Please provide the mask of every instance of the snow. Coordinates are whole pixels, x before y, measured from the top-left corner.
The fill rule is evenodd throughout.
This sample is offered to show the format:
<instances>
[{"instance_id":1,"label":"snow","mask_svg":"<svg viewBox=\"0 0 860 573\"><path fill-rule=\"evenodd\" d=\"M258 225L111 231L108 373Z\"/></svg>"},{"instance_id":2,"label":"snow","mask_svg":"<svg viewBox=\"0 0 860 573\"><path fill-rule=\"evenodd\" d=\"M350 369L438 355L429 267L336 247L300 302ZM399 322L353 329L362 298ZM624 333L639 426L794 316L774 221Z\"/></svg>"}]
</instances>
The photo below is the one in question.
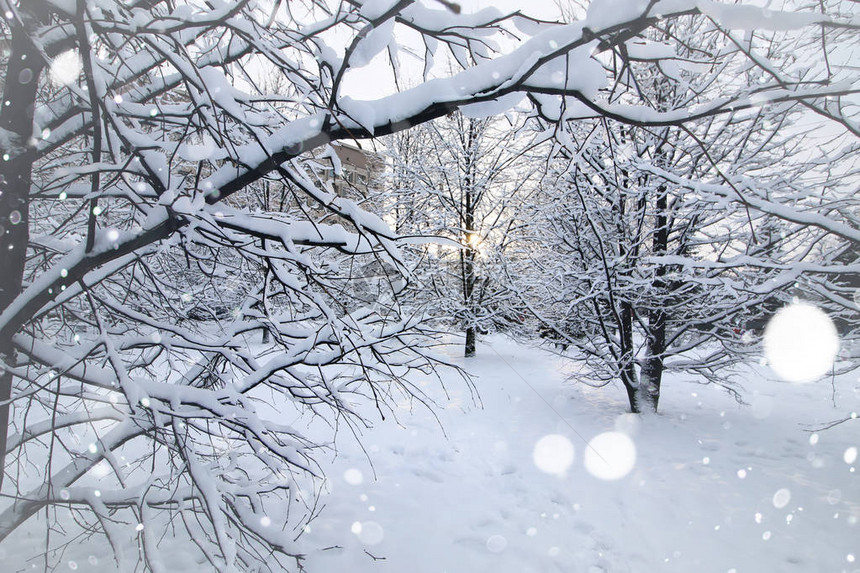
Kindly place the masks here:
<instances>
[{"instance_id":1,"label":"snow","mask_svg":"<svg viewBox=\"0 0 860 573\"><path fill-rule=\"evenodd\" d=\"M573 464L575 451L572 443L566 436L558 434L550 434L543 437L536 442L533 452L533 460L536 467L546 473L564 476L568 469Z\"/></svg>"},{"instance_id":2,"label":"snow","mask_svg":"<svg viewBox=\"0 0 860 573\"><path fill-rule=\"evenodd\" d=\"M368 24L369 31L362 41L358 44L352 53L349 62L351 67L359 68L365 66L370 63L375 56L387 47L392 38L395 23L395 19L389 19L382 23L377 27Z\"/></svg>"},{"instance_id":3,"label":"snow","mask_svg":"<svg viewBox=\"0 0 860 573\"><path fill-rule=\"evenodd\" d=\"M821 440L812 446L802 424L816 425L860 404L860 387L855 377L840 379L837 411L833 409L829 384L788 385L766 378L767 369L750 368L748 387L780 402L765 418L754 416L752 407L739 405L715 386L702 387L675 376L666 381L662 415L642 419L625 413L623 391L619 388L594 389L564 383L570 369L557 358L502 339L494 339L471 360L451 359L474 372L484 408L473 405L466 390L452 393L439 415L445 434L426 410L400 416L397 424L380 423L362 436L368 455L343 442L327 473L335 478L323 512L304 540L321 548L338 544L340 549L310 551L307 565L310 571L521 571L778 571L844 570L848 554L856 554L860 511L856 473L851 473L842 458L845 447L856 447L856 428L839 427L816 434ZM563 474L541 471L535 452L548 436L566 437L582 453ZM556 411L619 469L629 469L627 474L610 481L590 472L589 447L552 411ZM385 530L385 540L370 548L345 532L370 516ZM374 475L358 487L343 483L336 468L363 466Z\"/></svg>"},{"instance_id":4,"label":"snow","mask_svg":"<svg viewBox=\"0 0 860 573\"><path fill-rule=\"evenodd\" d=\"M344 96L338 100L338 104L345 114L359 126L365 129L372 134L374 134L377 117L377 112L372 103L367 101L355 100L349 96Z\"/></svg>"},{"instance_id":5,"label":"snow","mask_svg":"<svg viewBox=\"0 0 860 573\"><path fill-rule=\"evenodd\" d=\"M791 494L789 489L783 488L778 490L777 490L773 497L772 501L774 508L781 509L787 506L791 499Z\"/></svg>"},{"instance_id":6,"label":"snow","mask_svg":"<svg viewBox=\"0 0 860 573\"><path fill-rule=\"evenodd\" d=\"M779 377L790 382L808 382L813 381L828 373L832 368L839 349L839 339L835 326L826 313L811 304L797 303L781 308L769 322L764 334L765 355L770 366Z\"/></svg>"},{"instance_id":7,"label":"snow","mask_svg":"<svg viewBox=\"0 0 860 573\"><path fill-rule=\"evenodd\" d=\"M421 29L433 32L449 32L468 29L470 34L478 35L489 33L481 28L489 23L494 22L503 16L502 12L496 7L486 7L472 13L466 11L459 14L453 14L450 10L437 6L432 8L417 2L411 4L401 11L399 17L405 21L419 25Z\"/></svg>"},{"instance_id":8,"label":"snow","mask_svg":"<svg viewBox=\"0 0 860 573\"><path fill-rule=\"evenodd\" d=\"M626 433L613 431L602 433L594 437L589 443L585 453L584 463L587 471L596 478L607 480L616 480L628 475L635 465L636 459L636 448L632 439Z\"/></svg>"},{"instance_id":9,"label":"snow","mask_svg":"<svg viewBox=\"0 0 860 573\"><path fill-rule=\"evenodd\" d=\"M500 115L520 104L525 97L523 93L518 93L514 92L490 101L480 103L465 105L459 108L465 117L477 119L485 118Z\"/></svg>"},{"instance_id":10,"label":"snow","mask_svg":"<svg viewBox=\"0 0 860 573\"><path fill-rule=\"evenodd\" d=\"M636 38L625 43L626 48L629 56L634 59L647 60L654 60L672 58L678 57L675 50L671 45L640 38Z\"/></svg>"},{"instance_id":11,"label":"snow","mask_svg":"<svg viewBox=\"0 0 860 573\"><path fill-rule=\"evenodd\" d=\"M851 558L859 553L860 492L856 471L858 439L855 420L811 435L807 430L860 408L860 381L854 373L826 382L795 385L771 379L767 367L748 366L746 385L752 405L740 405L716 386L701 386L672 374L665 380L661 414L644 418L626 414L624 390L613 387L597 389L571 383L576 366L560 357L498 337L481 340L475 359L460 359L460 347L451 347L444 358L468 368L481 395L478 403L454 371L442 373L448 396L431 376L412 381L438 403L436 414L404 401L402 410L360 433L360 443L349 431L339 434L335 452L320 462L327 476L320 502L325 506L298 541L308 572L351 571L362 573L464 571L526 572L851 571ZM164 571L210 571L193 549L150 526L143 531L128 523L124 570L131 570L138 536L149 535ZM43 525L38 516L11 537L0 552L8 571L29 567ZM117 571L107 547L92 541L67 546L61 568L74 561L79 571ZM273 507L256 520L268 531L278 529L279 508ZM310 433L325 431L321 419L311 418L294 423ZM764 397L777 407L754 407Z\"/></svg>"},{"instance_id":12,"label":"snow","mask_svg":"<svg viewBox=\"0 0 860 573\"><path fill-rule=\"evenodd\" d=\"M637 17L646 13L651 3L650 0L592 0L589 4L586 17L589 26L594 30L601 30Z\"/></svg>"},{"instance_id":13,"label":"snow","mask_svg":"<svg viewBox=\"0 0 860 573\"><path fill-rule=\"evenodd\" d=\"M374 20L382 16L397 4L397 0L368 0L361 3L361 15L369 20Z\"/></svg>"},{"instance_id":14,"label":"snow","mask_svg":"<svg viewBox=\"0 0 860 573\"><path fill-rule=\"evenodd\" d=\"M350 468L344 472L343 477L344 481L349 484L354 486L360 485L363 481L363 476L362 472L358 469L354 468Z\"/></svg>"},{"instance_id":15,"label":"snow","mask_svg":"<svg viewBox=\"0 0 860 573\"><path fill-rule=\"evenodd\" d=\"M790 12L778 11L747 5L733 5L707 0L700 0L696 5L700 11L729 29L756 30L766 29L776 31L792 30L808 26L820 22L830 21L830 18L811 12Z\"/></svg>"},{"instance_id":16,"label":"snow","mask_svg":"<svg viewBox=\"0 0 860 573\"><path fill-rule=\"evenodd\" d=\"M533 88L558 89L577 91L590 98L596 96L598 90L606 86L607 81L605 73L600 63L593 59L591 55L596 48L597 42L592 42L555 59L542 66L529 77L526 85ZM531 66L530 62L523 67Z\"/></svg>"},{"instance_id":17,"label":"snow","mask_svg":"<svg viewBox=\"0 0 860 573\"><path fill-rule=\"evenodd\" d=\"M51 61L49 69L49 78L55 87L60 87L69 86L77 81L81 73L83 66L79 53L75 50L68 50L60 54Z\"/></svg>"},{"instance_id":18,"label":"snow","mask_svg":"<svg viewBox=\"0 0 860 573\"><path fill-rule=\"evenodd\" d=\"M53 60L49 76L61 93L48 110L34 110L38 143L39 188L65 202L50 210L58 220L86 206L87 181L94 172L118 173L99 180L106 198L90 212L100 217L83 248L83 209L43 238L54 221L34 226L35 248L49 258L29 262L25 291L0 316L22 357L7 366L25 390L14 407L29 423L14 424L9 449L21 464L5 503L0 534L26 521L0 548L2 569L17 570L53 565L91 571L147 569L136 561L146 548L154 571L208 571L214 562L231 571L244 543L270 545L307 554L309 571L535 571L772 570L846 567L857 555L856 422L806 436L802 423L817 428L858 405L857 379L844 375L816 383L831 368L839 346L833 325L817 330L804 323L769 329L765 349L769 366L750 366L745 377L751 405L740 407L719 390L669 375L661 416L630 417L618 387L598 390L566 383L576 364L500 338L483 339L479 357L465 361L454 348L446 359L474 374L481 398L452 371L440 372L441 380L414 371L394 413L360 402L378 389L390 401L388 380L416 363L406 331L422 317L390 318L382 307L401 302L382 297L373 308L339 308L338 262L314 255L332 248L403 266L392 230L358 203L314 187L307 167L295 157L345 134L359 137L396 130L471 102L466 112L481 116L514 107L529 87L550 95L577 89L576 97L595 98L608 79L587 32L651 9L647 0L595 0L586 21L558 27L535 23L531 40L506 37L501 28L468 29L502 15L497 6L468 16L412 2L396 27L438 32L426 47L481 64L373 102L330 84L344 66L366 66L388 46L395 64L394 18L370 26L346 63L316 35L331 25L351 34L399 4L396 0L350 2L303 33L292 28L263 33L257 18L272 4L195 0L174 10L118 9L115 0L91 0L87 19L118 22L96 30L93 55L67 51ZM253 307L252 294L229 327L164 321L134 301L138 283L159 287L161 274L144 280L145 262L185 246L204 275L220 282L226 271L189 248L202 245L228 249L269 270L297 310L282 327L275 309ZM211 205L277 167L340 224L293 221L293 215L242 211L235 204ZM210 513L211 528L190 532L217 542L216 553L174 537L181 515L150 517L153 506L180 508L191 496ZM760 15L780 30L816 19L702 3L717 22L742 27ZM805 91L765 89L748 97L701 100L701 114L764 104L780 97L824 94L817 85ZM156 435L172 436L183 458L152 453L150 471L124 470L125 457ZM259 58L267 58L292 86L269 103L248 86ZM824 214L798 212L794 204L765 203L761 208L851 238L859 231ZM41 55L72 45L74 27L57 11L50 31L32 36ZM85 503L102 519L120 502L133 507L104 522L109 539L92 538L68 506ZM267 324L292 341L270 353L249 352L240 337ZM185 310L204 289L174 281L166 265L163 304ZM88 126L96 117L79 106L103 100L104 149L88 160ZM687 118L690 112L615 106L609 112L658 121ZM535 98L561 119L588 109L537 92ZM742 179L736 188L696 186L697 194L726 203L747 188ZM53 426L77 428L60 441L64 453L40 454ZM193 447L192 419L226 428ZM668 48L631 41L632 52L643 57L672 57ZM17 404L45 399L56 381L54 407L44 401L44 419ZM239 372L221 383L215 359L203 381L209 353ZM254 462L241 461L232 428L240 428ZM79 85L82 55L93 63L89 89ZM200 190L181 163L202 161ZM80 410L57 407L86 386ZM126 220L112 206L129 198L137 211ZM186 473L174 483L160 476L160 463ZM62 334L73 346L44 334L68 315ZM303 534L292 527L306 509L314 518ZM140 44L123 39L131 27L146 37ZM284 475L274 458L289 461L297 475ZM11 211L9 224L25 224L26 211ZM800 276L797 269L776 275L784 285ZM315 74L312 55L334 67ZM770 379L774 371L786 380L809 381L801 387ZM230 533L235 519L244 524L247 536ZM326 482L313 482L301 469L325 475ZM22 70L16 81L33 82L32 70ZM275 396L264 395L264 381L273 379ZM230 294L240 277L229 277L223 290ZM0 130L0 141L17 142L12 132ZM436 402L434 412L418 407L424 399ZM50 1L74 12L73 0ZM502 45L508 54L482 61ZM331 362L347 373L328 377ZM373 417L366 428L352 411ZM827 94L853 87L833 82ZM366 371L382 381L370 388ZM312 450L322 467L305 457Z\"/></svg>"}]
</instances>

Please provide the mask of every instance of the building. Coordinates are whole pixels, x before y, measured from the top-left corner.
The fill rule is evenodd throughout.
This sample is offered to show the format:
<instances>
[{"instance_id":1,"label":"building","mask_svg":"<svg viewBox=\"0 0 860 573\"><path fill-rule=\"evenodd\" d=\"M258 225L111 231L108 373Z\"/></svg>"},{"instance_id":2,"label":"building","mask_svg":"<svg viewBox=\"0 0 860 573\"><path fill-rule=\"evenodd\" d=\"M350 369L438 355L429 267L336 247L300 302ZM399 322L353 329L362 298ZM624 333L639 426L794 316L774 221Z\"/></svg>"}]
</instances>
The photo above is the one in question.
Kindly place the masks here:
<instances>
[{"instance_id":1,"label":"building","mask_svg":"<svg viewBox=\"0 0 860 573\"><path fill-rule=\"evenodd\" d=\"M331 146L341 163L341 175L336 177L332 161L327 158L320 158L329 164L323 174L323 181L331 181L334 191L341 196L351 196L357 192L361 197L366 197L369 185L380 177L385 169L385 161L379 154L340 142L333 142Z\"/></svg>"}]
</instances>

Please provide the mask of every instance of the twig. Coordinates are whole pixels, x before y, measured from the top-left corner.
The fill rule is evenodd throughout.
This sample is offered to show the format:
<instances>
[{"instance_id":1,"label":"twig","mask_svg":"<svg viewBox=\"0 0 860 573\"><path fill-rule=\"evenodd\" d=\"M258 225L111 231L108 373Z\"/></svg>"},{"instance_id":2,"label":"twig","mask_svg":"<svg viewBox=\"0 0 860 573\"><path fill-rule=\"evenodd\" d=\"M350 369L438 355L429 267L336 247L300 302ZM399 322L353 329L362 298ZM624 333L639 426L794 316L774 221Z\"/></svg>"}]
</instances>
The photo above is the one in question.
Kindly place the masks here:
<instances>
[{"instance_id":1,"label":"twig","mask_svg":"<svg viewBox=\"0 0 860 573\"><path fill-rule=\"evenodd\" d=\"M388 558L386 557L381 557L375 556L365 549L364 552L365 553L373 559L374 561L385 560Z\"/></svg>"},{"instance_id":2,"label":"twig","mask_svg":"<svg viewBox=\"0 0 860 573\"><path fill-rule=\"evenodd\" d=\"M805 428L804 431L811 432L813 433L830 429L841 424L850 420L855 420L858 418L858 414L856 412L852 412L849 416L845 417L845 418L826 423L822 426Z\"/></svg>"}]
</instances>

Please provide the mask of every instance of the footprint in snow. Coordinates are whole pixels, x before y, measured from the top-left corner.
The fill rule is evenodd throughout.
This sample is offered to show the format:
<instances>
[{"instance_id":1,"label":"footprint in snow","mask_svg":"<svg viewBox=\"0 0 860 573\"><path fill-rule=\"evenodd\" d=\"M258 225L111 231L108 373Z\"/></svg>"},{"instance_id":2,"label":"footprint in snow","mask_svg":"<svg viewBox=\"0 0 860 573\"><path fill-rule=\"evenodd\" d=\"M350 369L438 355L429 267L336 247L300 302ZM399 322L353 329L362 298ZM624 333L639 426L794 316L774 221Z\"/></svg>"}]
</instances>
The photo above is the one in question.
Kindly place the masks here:
<instances>
[{"instance_id":1,"label":"footprint in snow","mask_svg":"<svg viewBox=\"0 0 860 573\"><path fill-rule=\"evenodd\" d=\"M700 449L711 452L719 451L721 448L721 444L717 441L703 441L700 445Z\"/></svg>"},{"instance_id":2,"label":"footprint in snow","mask_svg":"<svg viewBox=\"0 0 860 573\"><path fill-rule=\"evenodd\" d=\"M418 477L437 483L443 483L444 479L437 473L426 469L416 468L412 469L412 473Z\"/></svg>"},{"instance_id":3,"label":"footprint in snow","mask_svg":"<svg viewBox=\"0 0 860 573\"><path fill-rule=\"evenodd\" d=\"M512 464L505 464L499 469L499 474L503 476L515 474L517 470L516 465Z\"/></svg>"},{"instance_id":4,"label":"footprint in snow","mask_svg":"<svg viewBox=\"0 0 860 573\"><path fill-rule=\"evenodd\" d=\"M573 529L578 532L583 534L590 535L593 530L594 530L594 526L587 522L580 520L576 520L573 526Z\"/></svg>"}]
</instances>

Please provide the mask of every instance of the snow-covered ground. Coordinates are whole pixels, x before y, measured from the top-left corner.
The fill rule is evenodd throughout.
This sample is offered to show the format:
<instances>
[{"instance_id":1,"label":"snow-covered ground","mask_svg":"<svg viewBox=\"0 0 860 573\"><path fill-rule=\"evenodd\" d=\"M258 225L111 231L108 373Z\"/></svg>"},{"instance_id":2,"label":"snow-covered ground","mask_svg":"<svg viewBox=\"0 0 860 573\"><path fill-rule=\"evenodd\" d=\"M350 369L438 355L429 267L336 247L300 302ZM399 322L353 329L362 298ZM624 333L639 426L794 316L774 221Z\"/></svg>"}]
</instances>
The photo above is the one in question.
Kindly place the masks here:
<instances>
[{"instance_id":1,"label":"snow-covered ground","mask_svg":"<svg viewBox=\"0 0 860 573\"><path fill-rule=\"evenodd\" d=\"M404 572L420 573L491 572L496 573L555 572L825 572L860 571L860 480L853 457L860 442L860 419L815 434L805 430L860 410L860 386L856 374L836 380L835 404L830 379L801 386L768 380L765 370L744 384L750 405L742 407L718 387L694 384L675 376L666 380L660 415L640 420L626 413L625 397L619 388L593 389L566 381L570 371L560 358L497 337L479 347L478 357L458 361L474 374L484 407L473 406L468 390L452 381L446 409L438 413L444 433L432 415L421 408L365 432L362 440L370 458L346 435L327 471L332 482L325 509L305 539L309 546L333 547L309 552L307 563L309 571ZM586 444L600 434L619 431L631 437L636 451L628 451L616 433L601 438L594 451ZM592 474L622 473L635 454L635 464L626 476L608 481ZM573 445L573 462L562 472L566 441Z\"/></svg>"},{"instance_id":2,"label":"snow-covered ground","mask_svg":"<svg viewBox=\"0 0 860 573\"><path fill-rule=\"evenodd\" d=\"M473 374L481 404L454 372L443 373L448 396L433 379L414 381L440 403L435 415L421 406L399 412L397 418L379 419L356 440L347 430L339 434L336 453L321 461L329 477L321 513L301 539L308 572L423 573L668 572L860 572L860 478L857 473L860 419L815 434L807 430L860 410L860 383L856 374L802 385L769 380L766 368L755 367L744 387L750 405L739 405L719 387L698 385L675 376L666 380L660 415L641 419L627 414L624 393L618 388L594 389L572 383L570 361L496 336L481 343L476 358L459 359L460 348L450 348L450 357ZM44 549L44 526L35 522L15 534L0 551L2 571L41 570L44 561L32 558ZM106 545L74 540L57 562L58 570L115 571ZM164 571L209 571L195 552L170 539L170 532L157 532ZM137 552L131 542L123 567L132 571Z\"/></svg>"}]
</instances>

